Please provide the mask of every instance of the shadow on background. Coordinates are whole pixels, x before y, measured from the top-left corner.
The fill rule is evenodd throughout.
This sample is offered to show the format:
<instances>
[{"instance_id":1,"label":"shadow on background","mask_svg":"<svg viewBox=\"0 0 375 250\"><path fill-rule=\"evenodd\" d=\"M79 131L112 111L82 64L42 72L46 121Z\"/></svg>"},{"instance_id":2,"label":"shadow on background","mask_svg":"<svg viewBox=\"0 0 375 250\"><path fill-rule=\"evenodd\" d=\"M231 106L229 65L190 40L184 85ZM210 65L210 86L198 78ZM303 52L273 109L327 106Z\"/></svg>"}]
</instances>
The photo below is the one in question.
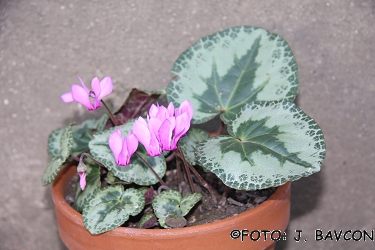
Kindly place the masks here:
<instances>
[{"instance_id":1,"label":"shadow on background","mask_svg":"<svg viewBox=\"0 0 375 250\"><path fill-rule=\"evenodd\" d=\"M302 178L299 180L292 183L291 196L291 214L290 221L296 220L300 217L316 209L320 201L321 194L323 193L324 187L324 181L323 172L321 171L306 178ZM278 242L275 249L278 250L287 250L290 242L293 241L293 237L296 235L295 230L299 228L290 229L289 227L286 229L287 241L282 241ZM324 166L321 168L324 169Z\"/></svg>"}]
</instances>

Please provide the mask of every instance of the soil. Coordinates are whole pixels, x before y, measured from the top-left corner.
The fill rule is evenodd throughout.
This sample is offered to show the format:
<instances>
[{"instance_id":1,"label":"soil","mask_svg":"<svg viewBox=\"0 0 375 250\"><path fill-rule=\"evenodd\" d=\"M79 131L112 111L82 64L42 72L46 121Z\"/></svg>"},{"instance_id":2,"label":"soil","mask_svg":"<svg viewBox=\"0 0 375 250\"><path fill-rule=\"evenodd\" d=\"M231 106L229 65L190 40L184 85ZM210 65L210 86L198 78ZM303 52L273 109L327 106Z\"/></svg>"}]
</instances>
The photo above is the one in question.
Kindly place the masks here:
<instances>
[{"instance_id":1,"label":"soil","mask_svg":"<svg viewBox=\"0 0 375 250\"><path fill-rule=\"evenodd\" d=\"M201 193L203 197L201 201L195 205L188 215L185 216L186 222L183 218L182 226L192 226L209 223L236 215L251 209L259 205L272 195L276 189L275 187L253 191L242 191L231 189L226 186L212 173L208 173L198 169L201 175L214 189L217 202L216 205L209 193L203 186L199 184L199 180L193 175L193 179L196 192ZM183 196L192 192L186 180L185 182L184 179L178 186L177 179L177 170L169 166L163 179L169 188L180 191ZM152 213L152 208L151 204L146 206L143 212L137 216L130 218L123 226L134 228L138 228L140 218L146 213ZM67 202L72 206L74 203L74 191L79 177L76 174L72 179L70 187L66 196ZM154 195L156 195L160 186L158 183L153 188ZM148 228L161 228L152 222ZM156 223L156 218L153 219Z\"/></svg>"}]
</instances>

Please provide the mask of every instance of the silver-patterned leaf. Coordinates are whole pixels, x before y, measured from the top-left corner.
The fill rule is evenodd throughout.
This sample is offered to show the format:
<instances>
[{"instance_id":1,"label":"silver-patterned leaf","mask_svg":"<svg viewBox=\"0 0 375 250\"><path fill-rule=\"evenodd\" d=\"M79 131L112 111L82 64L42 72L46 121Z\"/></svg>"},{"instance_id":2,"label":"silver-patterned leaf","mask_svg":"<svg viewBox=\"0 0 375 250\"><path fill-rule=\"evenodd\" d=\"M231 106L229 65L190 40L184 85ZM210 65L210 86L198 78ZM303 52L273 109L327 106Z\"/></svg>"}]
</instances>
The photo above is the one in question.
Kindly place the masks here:
<instances>
[{"instance_id":1,"label":"silver-patterned leaf","mask_svg":"<svg viewBox=\"0 0 375 250\"><path fill-rule=\"evenodd\" d=\"M196 165L196 161L194 152L197 144L209 138L209 133L201 129L193 128L191 128L188 132L185 137L181 138L179 141L182 151L185 157L191 165Z\"/></svg>"},{"instance_id":2,"label":"silver-patterned leaf","mask_svg":"<svg viewBox=\"0 0 375 250\"><path fill-rule=\"evenodd\" d=\"M104 114L101 119L90 119L86 120L80 124L72 126L73 140L74 138L73 143L72 150L71 154L75 156L79 156L81 153L89 151L88 144L93 137L93 134L100 131L103 127L108 119L108 115ZM100 128L98 129L98 127L102 127Z\"/></svg>"},{"instance_id":3,"label":"silver-patterned leaf","mask_svg":"<svg viewBox=\"0 0 375 250\"><path fill-rule=\"evenodd\" d=\"M152 202L152 206L161 226L167 228L168 226L165 220L169 215L176 215L183 216L187 215L189 211L193 208L195 204L201 200L202 196L200 193L189 194L183 197L178 191L172 190L166 190L157 195Z\"/></svg>"},{"instance_id":4,"label":"silver-patterned leaf","mask_svg":"<svg viewBox=\"0 0 375 250\"><path fill-rule=\"evenodd\" d=\"M50 155L54 157L44 170L42 177L42 185L45 186L53 182L61 168L61 167L70 155L71 150L73 142L72 129L72 123L66 127L53 132L50 136L48 142L49 149Z\"/></svg>"},{"instance_id":5,"label":"silver-patterned leaf","mask_svg":"<svg viewBox=\"0 0 375 250\"><path fill-rule=\"evenodd\" d=\"M226 122L234 117L245 103L253 101L265 101L286 100L293 101L298 91L298 67L290 47L284 39L263 29L247 26L237 26L202 38L181 54L174 64L171 73L179 76L168 85L167 91L168 99L177 106L187 99L191 102L194 112L193 123L202 123L211 119L221 113L221 119Z\"/></svg>"},{"instance_id":6,"label":"silver-patterned leaf","mask_svg":"<svg viewBox=\"0 0 375 250\"><path fill-rule=\"evenodd\" d=\"M131 182L140 185L151 185L156 184L158 180L148 167L135 155L132 156L130 165L124 166L118 166L115 161L113 154L108 144L108 140L111 133L119 128L123 136L127 135L129 130L131 130L133 126L133 120L123 125L106 130L101 133L94 135L94 139L90 141L89 146L91 154L94 158L102 163L118 178L126 182ZM152 166L155 171L161 178L164 176L166 169L165 157L161 156L152 157L148 156L143 146L139 144L137 152L140 155Z\"/></svg>"},{"instance_id":7,"label":"silver-patterned leaf","mask_svg":"<svg viewBox=\"0 0 375 250\"><path fill-rule=\"evenodd\" d=\"M61 152L60 145L60 139L65 127L64 128L60 128L55 130L49 134L48 141L48 147L47 149L49 154L51 158L53 158L60 155L60 150Z\"/></svg>"},{"instance_id":8,"label":"silver-patterned leaf","mask_svg":"<svg viewBox=\"0 0 375 250\"><path fill-rule=\"evenodd\" d=\"M325 143L322 131L315 121L308 116L293 103L285 101L278 102L255 102L245 105L234 120L228 124L228 131L231 136L222 136L212 137L198 145L196 149L197 161L205 168L214 173L227 185L233 188L243 190L253 190L282 185L288 181L292 181L312 174L320 170L325 154Z\"/></svg>"},{"instance_id":9,"label":"silver-patterned leaf","mask_svg":"<svg viewBox=\"0 0 375 250\"><path fill-rule=\"evenodd\" d=\"M53 182L61 168L61 167L64 162L61 156L55 156L48 164L46 168L44 170L42 177L42 185L45 186L46 186Z\"/></svg>"},{"instance_id":10,"label":"silver-patterned leaf","mask_svg":"<svg viewBox=\"0 0 375 250\"><path fill-rule=\"evenodd\" d=\"M121 185L114 185L103 189L96 193L95 197L90 200L87 205L85 205L82 213L84 225L91 234L98 234L109 231L120 226L129 219L129 216L136 216L143 210L145 201L142 193L136 189L130 188L124 191L124 187Z\"/></svg>"}]
</instances>

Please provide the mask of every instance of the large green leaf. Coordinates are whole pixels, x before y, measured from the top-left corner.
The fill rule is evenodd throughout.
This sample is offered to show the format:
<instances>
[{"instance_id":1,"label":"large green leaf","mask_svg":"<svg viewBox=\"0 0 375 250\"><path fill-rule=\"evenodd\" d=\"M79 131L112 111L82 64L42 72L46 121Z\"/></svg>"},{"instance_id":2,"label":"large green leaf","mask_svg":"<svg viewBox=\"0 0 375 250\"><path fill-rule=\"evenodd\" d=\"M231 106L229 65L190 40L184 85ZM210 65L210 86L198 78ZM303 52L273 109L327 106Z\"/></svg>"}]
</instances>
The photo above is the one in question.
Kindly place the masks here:
<instances>
[{"instance_id":1,"label":"large green leaf","mask_svg":"<svg viewBox=\"0 0 375 250\"><path fill-rule=\"evenodd\" d=\"M61 168L62 164L66 161L70 154L73 142L72 129L72 124L70 124L66 127L58 130L58 132L55 131L49 136L48 143L49 152L52 158L51 162L48 164L43 173L42 180L42 185L45 186L53 182Z\"/></svg>"},{"instance_id":2,"label":"large green leaf","mask_svg":"<svg viewBox=\"0 0 375 250\"><path fill-rule=\"evenodd\" d=\"M120 129L123 136L127 135L129 130L131 130L133 126L133 120L123 125L109 129L94 135L94 139L90 141L89 146L91 154L94 158L102 163L118 178L126 182L133 182L140 185L151 185L156 184L158 180L148 167L135 154L131 159L131 163L126 166L118 166L115 161L113 154L108 144L108 140L111 133L115 130ZM164 176L166 169L166 164L164 156L149 157L141 144L137 151L153 168L158 175L162 178Z\"/></svg>"},{"instance_id":3,"label":"large green leaf","mask_svg":"<svg viewBox=\"0 0 375 250\"><path fill-rule=\"evenodd\" d=\"M231 136L224 136L212 137L198 145L196 149L197 161L207 169L215 174L227 185L233 188L243 190L253 190L282 185L286 182L296 180L319 171L325 155L325 143L322 131L315 121L308 116L294 104L286 101L278 102L255 102L245 105L234 120L228 124L228 131Z\"/></svg>"},{"instance_id":4,"label":"large green leaf","mask_svg":"<svg viewBox=\"0 0 375 250\"><path fill-rule=\"evenodd\" d=\"M185 157L189 162L192 165L196 165L196 161L194 153L196 145L201 142L209 138L209 133L201 129L196 128L192 128L187 132L186 136L182 137L179 141L182 151Z\"/></svg>"},{"instance_id":5,"label":"large green leaf","mask_svg":"<svg viewBox=\"0 0 375 250\"><path fill-rule=\"evenodd\" d=\"M124 187L121 185L114 185L103 189L96 193L95 197L90 200L87 205L85 205L82 213L84 225L91 234L99 234L111 230L120 226L126 221L128 220L130 215L135 216L139 214L143 210L145 202L142 192L136 189L130 188L124 191Z\"/></svg>"},{"instance_id":6,"label":"large green leaf","mask_svg":"<svg viewBox=\"0 0 375 250\"><path fill-rule=\"evenodd\" d=\"M168 99L177 106L187 99L192 103L194 111L193 123L202 123L211 119L221 113L221 119L226 122L234 117L245 103L253 101L267 101L286 100L293 101L298 91L298 71L296 62L290 47L284 39L263 29L247 26L240 26L228 29L203 38L199 40L179 56L172 68L172 74L179 76L169 84L167 89Z\"/></svg>"}]
</instances>

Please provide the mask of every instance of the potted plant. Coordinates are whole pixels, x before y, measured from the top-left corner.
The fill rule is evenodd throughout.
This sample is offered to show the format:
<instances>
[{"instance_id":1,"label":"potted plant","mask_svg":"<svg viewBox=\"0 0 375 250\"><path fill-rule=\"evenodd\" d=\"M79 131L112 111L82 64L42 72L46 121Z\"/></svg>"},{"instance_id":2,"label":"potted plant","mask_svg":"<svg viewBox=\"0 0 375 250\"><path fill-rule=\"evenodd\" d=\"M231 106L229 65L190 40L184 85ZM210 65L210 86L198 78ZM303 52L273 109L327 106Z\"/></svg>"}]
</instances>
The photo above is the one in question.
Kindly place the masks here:
<instances>
[{"instance_id":1,"label":"potted plant","mask_svg":"<svg viewBox=\"0 0 375 250\"><path fill-rule=\"evenodd\" d=\"M319 171L325 156L325 145L323 133L317 123L293 103L298 91L298 67L290 47L284 39L263 29L247 26L238 26L202 38L181 54L173 65L172 72L175 76L166 89L154 91L132 90L122 107L113 111L102 99L113 91L113 83L109 76L101 80L94 78L89 89L79 77L81 85L72 85L71 91L60 96L64 102L79 102L89 110L95 110L102 106L109 112L100 118L87 120L80 124L70 124L51 133L48 142L48 151L52 159L44 171L42 179L43 185L53 184L53 195L61 238L70 249L101 249L136 248L171 249L175 248L214 249L273 249L276 240L284 240L283 232L288 224L290 200L290 182ZM229 218L201 225L195 225L200 210L209 207L209 211L224 210L228 203L247 211ZM249 210L256 194L268 192L266 201Z\"/></svg>"}]
</instances>

